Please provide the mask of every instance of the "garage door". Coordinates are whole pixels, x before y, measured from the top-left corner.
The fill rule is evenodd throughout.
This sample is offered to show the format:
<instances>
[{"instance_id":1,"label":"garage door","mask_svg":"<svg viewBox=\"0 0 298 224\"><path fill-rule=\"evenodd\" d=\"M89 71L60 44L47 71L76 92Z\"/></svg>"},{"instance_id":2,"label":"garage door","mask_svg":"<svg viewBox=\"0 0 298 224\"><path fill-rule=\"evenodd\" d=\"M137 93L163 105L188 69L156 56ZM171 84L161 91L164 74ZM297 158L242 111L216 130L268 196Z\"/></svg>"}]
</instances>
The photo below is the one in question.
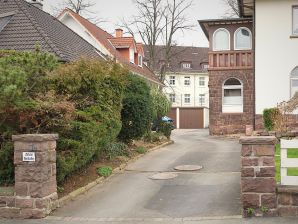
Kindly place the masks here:
<instances>
[{"instance_id":1,"label":"garage door","mask_svg":"<svg viewBox=\"0 0 298 224\"><path fill-rule=\"evenodd\" d=\"M180 108L180 129L200 129L204 128L204 109L202 108Z\"/></svg>"},{"instance_id":2,"label":"garage door","mask_svg":"<svg viewBox=\"0 0 298 224\"><path fill-rule=\"evenodd\" d=\"M177 121L176 114L176 108L172 108L168 114L168 118L169 117L173 119L175 128L177 127L177 124L176 119Z\"/></svg>"}]
</instances>

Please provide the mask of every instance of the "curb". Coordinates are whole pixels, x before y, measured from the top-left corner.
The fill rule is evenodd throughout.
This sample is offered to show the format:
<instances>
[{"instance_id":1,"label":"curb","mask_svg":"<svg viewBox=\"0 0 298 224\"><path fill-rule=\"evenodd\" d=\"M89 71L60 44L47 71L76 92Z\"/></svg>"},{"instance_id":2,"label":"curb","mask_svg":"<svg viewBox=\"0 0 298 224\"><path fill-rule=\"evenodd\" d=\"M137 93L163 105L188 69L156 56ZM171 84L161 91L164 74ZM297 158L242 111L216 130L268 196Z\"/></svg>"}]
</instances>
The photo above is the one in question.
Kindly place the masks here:
<instances>
[{"instance_id":1,"label":"curb","mask_svg":"<svg viewBox=\"0 0 298 224\"><path fill-rule=\"evenodd\" d=\"M117 173L123 172L123 171L129 164L134 162L144 156L148 153L159 149L169 145L174 144L174 140L170 140L158 146L148 149L147 153L143 154L141 154L137 156L122 164L118 167L114 169L113 169L112 173L113 174L106 178L102 177L101 177L83 187L79 188L78 189L59 199L58 200L57 204L57 208L60 208L67 204L69 202L75 200L78 196L86 193L93 188L99 184L104 182L104 181L109 179Z\"/></svg>"}]
</instances>

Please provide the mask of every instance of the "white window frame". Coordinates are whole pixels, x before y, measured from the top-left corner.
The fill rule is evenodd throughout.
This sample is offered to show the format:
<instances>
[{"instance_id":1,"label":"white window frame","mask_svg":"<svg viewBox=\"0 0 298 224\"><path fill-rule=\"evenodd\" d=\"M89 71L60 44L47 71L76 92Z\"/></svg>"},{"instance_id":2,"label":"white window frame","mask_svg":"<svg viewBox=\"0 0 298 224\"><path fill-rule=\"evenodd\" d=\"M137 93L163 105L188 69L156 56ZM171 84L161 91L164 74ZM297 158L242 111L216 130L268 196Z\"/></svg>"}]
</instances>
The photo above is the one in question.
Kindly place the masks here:
<instances>
[{"instance_id":1,"label":"white window frame","mask_svg":"<svg viewBox=\"0 0 298 224\"><path fill-rule=\"evenodd\" d=\"M298 30L297 33L294 32L295 24L298 24L298 17L297 15L297 19L296 17L297 21L294 21L295 17L294 16L294 11L297 10L298 12L298 5L294 5L293 7L292 5L292 35L294 36L298 36Z\"/></svg>"},{"instance_id":2,"label":"white window frame","mask_svg":"<svg viewBox=\"0 0 298 224\"><path fill-rule=\"evenodd\" d=\"M290 98L292 98L293 97L295 93L293 93L293 92L292 88L293 90L292 83L293 80L298 81L298 74L297 76L295 75L294 74L295 71L298 70L298 66L297 66L291 71L290 78Z\"/></svg>"},{"instance_id":3,"label":"white window frame","mask_svg":"<svg viewBox=\"0 0 298 224\"><path fill-rule=\"evenodd\" d=\"M171 86L175 86L176 84L176 76L171 75L170 77L169 75L169 85Z\"/></svg>"},{"instance_id":4,"label":"white window frame","mask_svg":"<svg viewBox=\"0 0 298 224\"><path fill-rule=\"evenodd\" d=\"M227 29L223 28L221 28L217 29L213 34L213 38L212 41L213 41L212 45L213 51L227 51L231 50L231 35L229 31ZM219 31L223 31L227 32L228 36L228 48L226 49L216 49L215 46L215 36Z\"/></svg>"},{"instance_id":5,"label":"white window frame","mask_svg":"<svg viewBox=\"0 0 298 224\"><path fill-rule=\"evenodd\" d=\"M191 102L191 94L184 94L184 103L186 104L190 104ZM188 101L190 102L187 102Z\"/></svg>"},{"instance_id":6,"label":"white window frame","mask_svg":"<svg viewBox=\"0 0 298 224\"><path fill-rule=\"evenodd\" d=\"M191 77L189 76L184 76L184 86L190 86L191 84Z\"/></svg>"},{"instance_id":7,"label":"white window frame","mask_svg":"<svg viewBox=\"0 0 298 224\"><path fill-rule=\"evenodd\" d=\"M191 63L185 62L182 63L182 68L185 69L191 69Z\"/></svg>"},{"instance_id":8,"label":"white window frame","mask_svg":"<svg viewBox=\"0 0 298 224\"><path fill-rule=\"evenodd\" d=\"M246 27L241 27L237 29L234 33L234 49L237 50L251 50L252 48L252 33L250 29ZM237 48L236 43L237 45L237 33L242 29L244 29L248 31L250 36L250 46L247 48Z\"/></svg>"},{"instance_id":9,"label":"white window frame","mask_svg":"<svg viewBox=\"0 0 298 224\"><path fill-rule=\"evenodd\" d=\"M206 94L199 94L199 101L200 105L204 105L206 102Z\"/></svg>"},{"instance_id":10,"label":"white window frame","mask_svg":"<svg viewBox=\"0 0 298 224\"><path fill-rule=\"evenodd\" d=\"M199 77L199 86L201 87L205 87L206 83L206 78L204 77ZM203 84L202 85L202 83L203 83Z\"/></svg>"},{"instance_id":11,"label":"white window frame","mask_svg":"<svg viewBox=\"0 0 298 224\"><path fill-rule=\"evenodd\" d=\"M244 102L243 89L243 83L238 78L230 77L223 82L222 87L222 112L225 113L243 113ZM241 99L242 103L240 104L225 104L224 101L224 97L225 99L224 93L226 89L241 89ZM225 85L225 83L230 79L235 79L239 81L241 85Z\"/></svg>"},{"instance_id":12,"label":"white window frame","mask_svg":"<svg viewBox=\"0 0 298 224\"><path fill-rule=\"evenodd\" d=\"M175 103L176 103L176 94L172 93L173 94L169 94L169 96L170 102Z\"/></svg>"},{"instance_id":13,"label":"white window frame","mask_svg":"<svg viewBox=\"0 0 298 224\"><path fill-rule=\"evenodd\" d=\"M129 50L130 56L130 63L134 64L134 50L130 48Z\"/></svg>"},{"instance_id":14,"label":"white window frame","mask_svg":"<svg viewBox=\"0 0 298 224\"><path fill-rule=\"evenodd\" d=\"M143 58L142 55L138 54L138 66L141 67L142 67L143 62Z\"/></svg>"}]
</instances>

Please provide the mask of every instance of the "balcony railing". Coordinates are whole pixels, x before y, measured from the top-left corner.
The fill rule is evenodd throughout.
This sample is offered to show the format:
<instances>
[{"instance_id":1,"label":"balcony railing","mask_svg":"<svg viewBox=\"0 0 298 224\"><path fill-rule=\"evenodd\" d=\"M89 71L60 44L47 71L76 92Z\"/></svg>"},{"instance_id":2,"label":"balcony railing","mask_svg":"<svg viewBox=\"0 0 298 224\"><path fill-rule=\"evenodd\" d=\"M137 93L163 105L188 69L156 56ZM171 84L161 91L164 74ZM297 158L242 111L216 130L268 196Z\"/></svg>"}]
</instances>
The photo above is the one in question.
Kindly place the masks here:
<instances>
[{"instance_id":1,"label":"balcony railing","mask_svg":"<svg viewBox=\"0 0 298 224\"><path fill-rule=\"evenodd\" d=\"M251 51L222 51L220 52L209 52L209 70L213 70L242 69L252 69L253 67L253 52Z\"/></svg>"}]
</instances>

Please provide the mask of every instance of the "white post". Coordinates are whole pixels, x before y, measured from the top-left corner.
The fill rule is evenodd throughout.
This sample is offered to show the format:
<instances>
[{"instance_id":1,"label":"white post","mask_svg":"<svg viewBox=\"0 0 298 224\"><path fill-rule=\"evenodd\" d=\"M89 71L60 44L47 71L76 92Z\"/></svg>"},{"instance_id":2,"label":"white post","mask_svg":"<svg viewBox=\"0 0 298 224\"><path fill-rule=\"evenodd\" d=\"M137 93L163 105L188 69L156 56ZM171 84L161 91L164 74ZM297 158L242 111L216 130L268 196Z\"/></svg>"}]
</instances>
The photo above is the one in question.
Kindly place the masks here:
<instances>
[{"instance_id":1,"label":"white post","mask_svg":"<svg viewBox=\"0 0 298 224\"><path fill-rule=\"evenodd\" d=\"M180 110L178 106L176 109L176 125L177 127L175 128L180 129Z\"/></svg>"}]
</instances>

